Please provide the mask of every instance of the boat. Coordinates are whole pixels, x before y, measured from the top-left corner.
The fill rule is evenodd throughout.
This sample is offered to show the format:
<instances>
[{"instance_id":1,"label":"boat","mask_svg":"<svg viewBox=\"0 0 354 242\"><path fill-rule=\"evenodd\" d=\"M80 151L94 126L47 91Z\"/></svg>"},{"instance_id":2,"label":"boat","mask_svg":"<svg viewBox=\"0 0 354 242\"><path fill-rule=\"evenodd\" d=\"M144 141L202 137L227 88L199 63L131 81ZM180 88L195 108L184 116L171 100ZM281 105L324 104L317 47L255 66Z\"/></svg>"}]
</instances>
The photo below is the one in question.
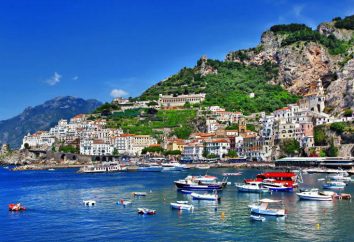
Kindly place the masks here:
<instances>
[{"instance_id":1,"label":"boat","mask_svg":"<svg viewBox=\"0 0 354 242\"><path fill-rule=\"evenodd\" d=\"M210 169L210 165L198 165L194 168L198 169L202 169L204 170L207 169L205 170Z\"/></svg>"},{"instance_id":2,"label":"boat","mask_svg":"<svg viewBox=\"0 0 354 242\"><path fill-rule=\"evenodd\" d=\"M223 173L223 176L238 176L242 175L242 172L237 172L233 173Z\"/></svg>"},{"instance_id":3,"label":"boat","mask_svg":"<svg viewBox=\"0 0 354 242\"><path fill-rule=\"evenodd\" d=\"M249 205L250 210L251 208L251 213L260 215L279 216L285 216L286 214L286 212L283 205L281 200L264 199L260 199L258 204L255 204ZM269 208L271 205L271 203L274 208ZM281 208L275 208L278 204L278 207L281 206Z\"/></svg>"},{"instance_id":4,"label":"boat","mask_svg":"<svg viewBox=\"0 0 354 242\"><path fill-rule=\"evenodd\" d=\"M49 171L55 171L55 169L51 168L49 169L47 170Z\"/></svg>"},{"instance_id":5,"label":"boat","mask_svg":"<svg viewBox=\"0 0 354 242\"><path fill-rule=\"evenodd\" d=\"M181 163L176 162L173 162L169 163L162 163L161 166L163 167L162 171L180 171L184 170L184 167L186 166L179 164Z\"/></svg>"},{"instance_id":6,"label":"boat","mask_svg":"<svg viewBox=\"0 0 354 242\"><path fill-rule=\"evenodd\" d=\"M293 187L291 186L286 186L282 183L277 183L275 179L264 179L262 183L262 186L270 191L285 191L283 192L293 191Z\"/></svg>"},{"instance_id":7,"label":"boat","mask_svg":"<svg viewBox=\"0 0 354 242\"><path fill-rule=\"evenodd\" d=\"M220 198L217 193L218 192L215 192L212 194L207 193L201 194L193 192L194 193L191 193L192 198L196 200L211 200L216 201L220 200Z\"/></svg>"},{"instance_id":8,"label":"boat","mask_svg":"<svg viewBox=\"0 0 354 242\"><path fill-rule=\"evenodd\" d=\"M83 204L86 206L95 206L96 205L96 201L92 200L83 200Z\"/></svg>"},{"instance_id":9,"label":"boat","mask_svg":"<svg viewBox=\"0 0 354 242\"><path fill-rule=\"evenodd\" d=\"M121 199L116 203L119 205L127 206L128 205L132 204L132 201L128 200Z\"/></svg>"},{"instance_id":10,"label":"boat","mask_svg":"<svg viewBox=\"0 0 354 242\"><path fill-rule=\"evenodd\" d=\"M245 183L256 182L263 182L264 179L273 179L273 182L276 183L282 184L287 187L297 187L297 174L293 172L266 172L264 173L258 174L255 179L245 179L244 181Z\"/></svg>"},{"instance_id":11,"label":"boat","mask_svg":"<svg viewBox=\"0 0 354 242\"><path fill-rule=\"evenodd\" d=\"M327 177L331 180L345 182L351 182L351 177L350 177L344 173L340 173L333 175Z\"/></svg>"},{"instance_id":12,"label":"boat","mask_svg":"<svg viewBox=\"0 0 354 242\"><path fill-rule=\"evenodd\" d=\"M188 204L189 202L190 201L181 200L180 201L176 201L176 203L181 204Z\"/></svg>"},{"instance_id":13,"label":"boat","mask_svg":"<svg viewBox=\"0 0 354 242\"><path fill-rule=\"evenodd\" d=\"M267 219L266 218L259 215L258 216L254 215L250 215L250 219L254 221L259 221L263 222Z\"/></svg>"},{"instance_id":14,"label":"boat","mask_svg":"<svg viewBox=\"0 0 354 242\"><path fill-rule=\"evenodd\" d=\"M133 192L133 194L132 192L133 196L138 196L136 197L143 196L147 196L147 193L145 192Z\"/></svg>"},{"instance_id":15,"label":"boat","mask_svg":"<svg viewBox=\"0 0 354 242\"><path fill-rule=\"evenodd\" d=\"M269 192L268 188L263 187L261 182L251 182L247 184L235 184L235 185L239 192L249 192L254 193Z\"/></svg>"},{"instance_id":16,"label":"boat","mask_svg":"<svg viewBox=\"0 0 354 242\"><path fill-rule=\"evenodd\" d=\"M198 177L192 176L187 176L186 178L175 181L174 182L176 186L178 189L189 190L222 190L227 184L227 179L223 179L223 181L219 182L217 182L217 178L213 176L196 176Z\"/></svg>"},{"instance_id":17,"label":"boat","mask_svg":"<svg viewBox=\"0 0 354 242\"><path fill-rule=\"evenodd\" d=\"M21 211L25 211L26 209L27 208L23 206L19 203L15 204L9 204L8 207L9 211L13 211L16 212Z\"/></svg>"},{"instance_id":18,"label":"boat","mask_svg":"<svg viewBox=\"0 0 354 242\"><path fill-rule=\"evenodd\" d=\"M193 210L194 208L194 206L190 204L182 204L177 202L175 203L170 203L171 208L181 210Z\"/></svg>"},{"instance_id":19,"label":"boat","mask_svg":"<svg viewBox=\"0 0 354 242\"><path fill-rule=\"evenodd\" d=\"M193 192L189 190L180 190L181 193L186 194L190 194Z\"/></svg>"},{"instance_id":20,"label":"boat","mask_svg":"<svg viewBox=\"0 0 354 242\"><path fill-rule=\"evenodd\" d=\"M115 162L103 162L105 163L94 165L88 165L83 167L79 169L78 173L100 173L113 172L117 172L124 171L128 168L122 166L119 164Z\"/></svg>"},{"instance_id":21,"label":"boat","mask_svg":"<svg viewBox=\"0 0 354 242\"><path fill-rule=\"evenodd\" d=\"M304 191L297 193L296 193L300 200L304 200L321 201L332 201L334 193L328 192L320 192L317 188L316 190L315 188L308 191Z\"/></svg>"},{"instance_id":22,"label":"boat","mask_svg":"<svg viewBox=\"0 0 354 242\"><path fill-rule=\"evenodd\" d=\"M326 189L344 189L346 185L344 182L338 181L327 181L324 185L323 183L323 188Z\"/></svg>"},{"instance_id":23,"label":"boat","mask_svg":"<svg viewBox=\"0 0 354 242\"><path fill-rule=\"evenodd\" d=\"M148 165L142 165L137 168L137 171L144 172L161 172L163 168L163 167L159 165L155 165L152 164Z\"/></svg>"},{"instance_id":24,"label":"boat","mask_svg":"<svg viewBox=\"0 0 354 242\"><path fill-rule=\"evenodd\" d=\"M156 210L149 209L145 208L138 208L138 214L145 215L154 215L156 214Z\"/></svg>"},{"instance_id":25,"label":"boat","mask_svg":"<svg viewBox=\"0 0 354 242\"><path fill-rule=\"evenodd\" d=\"M303 172L305 172L309 174L318 173L334 174L345 173L343 174L348 175L348 172L344 170L340 169L333 169L325 168L315 167L317 168L312 168L304 169Z\"/></svg>"},{"instance_id":26,"label":"boat","mask_svg":"<svg viewBox=\"0 0 354 242\"><path fill-rule=\"evenodd\" d=\"M332 197L340 200L350 200L352 196L350 195L352 194L342 193L340 194L336 194Z\"/></svg>"}]
</instances>

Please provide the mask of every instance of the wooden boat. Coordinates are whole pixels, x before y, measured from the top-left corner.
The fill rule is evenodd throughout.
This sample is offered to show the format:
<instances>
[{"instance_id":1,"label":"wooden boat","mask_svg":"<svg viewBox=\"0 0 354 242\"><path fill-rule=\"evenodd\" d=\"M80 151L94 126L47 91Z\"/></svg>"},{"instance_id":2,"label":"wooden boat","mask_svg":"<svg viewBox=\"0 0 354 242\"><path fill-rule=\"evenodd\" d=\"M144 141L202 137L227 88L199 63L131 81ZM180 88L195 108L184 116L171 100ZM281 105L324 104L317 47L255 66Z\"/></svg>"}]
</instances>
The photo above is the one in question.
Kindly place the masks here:
<instances>
[{"instance_id":1,"label":"wooden boat","mask_svg":"<svg viewBox=\"0 0 354 242\"><path fill-rule=\"evenodd\" d=\"M350 200L352 196L351 195L351 194L342 193L340 194L335 194L333 197L340 200Z\"/></svg>"},{"instance_id":2,"label":"wooden boat","mask_svg":"<svg viewBox=\"0 0 354 242\"><path fill-rule=\"evenodd\" d=\"M9 211L19 212L20 211L25 211L26 209L27 208L23 206L19 203L15 204L9 204L8 207Z\"/></svg>"},{"instance_id":3,"label":"wooden boat","mask_svg":"<svg viewBox=\"0 0 354 242\"><path fill-rule=\"evenodd\" d=\"M254 215L250 215L250 219L254 221L261 221L262 222L266 220L266 218L259 215L258 216Z\"/></svg>"},{"instance_id":4,"label":"wooden boat","mask_svg":"<svg viewBox=\"0 0 354 242\"><path fill-rule=\"evenodd\" d=\"M304 200L321 201L332 201L333 199L333 195L336 193L330 192L319 192L319 190L317 189L312 189L308 191L304 191L297 193L296 193L300 200Z\"/></svg>"},{"instance_id":5,"label":"wooden boat","mask_svg":"<svg viewBox=\"0 0 354 242\"><path fill-rule=\"evenodd\" d=\"M95 206L96 205L96 201L92 200L83 200L84 205L87 206Z\"/></svg>"},{"instance_id":6,"label":"wooden boat","mask_svg":"<svg viewBox=\"0 0 354 242\"><path fill-rule=\"evenodd\" d=\"M269 189L264 187L263 187L261 182L250 182L252 183L244 184L235 184L235 185L239 192L247 192L254 193L269 192Z\"/></svg>"},{"instance_id":7,"label":"wooden boat","mask_svg":"<svg viewBox=\"0 0 354 242\"><path fill-rule=\"evenodd\" d=\"M154 215L156 214L156 210L149 209L145 208L138 208L138 214L145 215Z\"/></svg>"},{"instance_id":8,"label":"wooden boat","mask_svg":"<svg viewBox=\"0 0 354 242\"><path fill-rule=\"evenodd\" d=\"M176 202L178 203L170 203L171 208L181 210L193 210L194 208L194 206L190 204L183 204Z\"/></svg>"},{"instance_id":9,"label":"wooden boat","mask_svg":"<svg viewBox=\"0 0 354 242\"><path fill-rule=\"evenodd\" d=\"M259 202L259 204L255 204L249 205L250 210L251 208L251 213L262 215L277 216L285 216L286 214L286 212L283 205L281 200L263 199L262 198ZM281 208L270 208L270 204L279 205L277 206L281 205Z\"/></svg>"},{"instance_id":10,"label":"wooden boat","mask_svg":"<svg viewBox=\"0 0 354 242\"><path fill-rule=\"evenodd\" d=\"M220 200L220 198L216 192L215 192L212 194L205 193L205 194L194 193L195 192L191 193L192 198L196 200L211 200L216 201Z\"/></svg>"}]
</instances>

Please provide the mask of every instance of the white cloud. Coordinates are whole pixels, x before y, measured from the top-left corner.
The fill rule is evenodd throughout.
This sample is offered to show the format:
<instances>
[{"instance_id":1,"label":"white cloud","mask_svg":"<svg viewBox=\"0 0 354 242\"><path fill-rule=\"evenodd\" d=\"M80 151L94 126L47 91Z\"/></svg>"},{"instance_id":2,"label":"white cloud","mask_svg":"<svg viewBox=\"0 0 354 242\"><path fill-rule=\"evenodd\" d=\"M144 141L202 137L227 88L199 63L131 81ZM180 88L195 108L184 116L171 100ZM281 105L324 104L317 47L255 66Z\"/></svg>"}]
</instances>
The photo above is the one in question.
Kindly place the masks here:
<instances>
[{"instance_id":1,"label":"white cloud","mask_svg":"<svg viewBox=\"0 0 354 242\"><path fill-rule=\"evenodd\" d=\"M304 5L297 5L293 6L292 10L294 15L296 16L294 17L302 17L302 12L304 8Z\"/></svg>"},{"instance_id":2,"label":"white cloud","mask_svg":"<svg viewBox=\"0 0 354 242\"><path fill-rule=\"evenodd\" d=\"M127 91L120 89L113 89L110 94L111 96L115 98L119 97L123 97L128 95L129 93Z\"/></svg>"},{"instance_id":3,"label":"white cloud","mask_svg":"<svg viewBox=\"0 0 354 242\"><path fill-rule=\"evenodd\" d=\"M46 83L52 86L53 86L60 82L60 81L62 77L62 75L58 74L60 73L54 72L53 76L51 78L46 81Z\"/></svg>"},{"instance_id":4,"label":"white cloud","mask_svg":"<svg viewBox=\"0 0 354 242\"><path fill-rule=\"evenodd\" d=\"M78 80L79 78L79 76L75 76L71 79L74 80Z\"/></svg>"}]
</instances>

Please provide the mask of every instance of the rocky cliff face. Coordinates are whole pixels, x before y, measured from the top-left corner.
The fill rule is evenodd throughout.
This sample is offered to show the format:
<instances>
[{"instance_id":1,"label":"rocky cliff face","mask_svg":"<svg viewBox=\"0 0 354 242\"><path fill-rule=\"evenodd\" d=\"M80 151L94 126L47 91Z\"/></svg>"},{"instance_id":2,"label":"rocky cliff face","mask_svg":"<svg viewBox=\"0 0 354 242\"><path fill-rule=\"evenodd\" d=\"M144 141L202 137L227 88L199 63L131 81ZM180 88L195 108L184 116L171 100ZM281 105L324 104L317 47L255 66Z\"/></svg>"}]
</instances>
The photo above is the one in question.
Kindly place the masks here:
<instances>
[{"instance_id":1,"label":"rocky cliff face","mask_svg":"<svg viewBox=\"0 0 354 242\"><path fill-rule=\"evenodd\" d=\"M242 50L229 53L226 57L226 61L239 62L249 65L260 65L266 62L271 62L277 64L279 68L279 72L277 78L273 79L272 82L281 85L293 93L300 95L305 95L310 91L310 87L314 85L320 78L325 89L326 100L326 104L331 113L339 114L343 108L353 108L353 82L354 74L353 45L345 54L339 55L334 55L329 53L328 49L318 42L310 41L297 41L288 45L282 45L282 41L289 35L282 33L275 33L269 30L262 34L260 46L246 50ZM339 29L335 28L333 23L324 23L319 25L318 32L323 35L334 37L351 45L353 42L354 31L349 29Z\"/></svg>"}]
</instances>

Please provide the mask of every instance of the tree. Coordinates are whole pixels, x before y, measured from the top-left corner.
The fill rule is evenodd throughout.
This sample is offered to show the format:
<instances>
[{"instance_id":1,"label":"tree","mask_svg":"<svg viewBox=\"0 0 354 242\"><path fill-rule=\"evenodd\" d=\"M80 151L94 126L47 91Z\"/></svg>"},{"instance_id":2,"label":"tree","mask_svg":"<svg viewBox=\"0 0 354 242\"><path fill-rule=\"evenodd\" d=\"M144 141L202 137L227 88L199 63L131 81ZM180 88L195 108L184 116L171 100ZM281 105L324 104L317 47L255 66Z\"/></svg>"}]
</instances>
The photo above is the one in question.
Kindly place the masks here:
<instances>
[{"instance_id":1,"label":"tree","mask_svg":"<svg viewBox=\"0 0 354 242\"><path fill-rule=\"evenodd\" d=\"M186 103L185 101L184 108L186 109L190 109L191 107L191 103L187 101Z\"/></svg>"},{"instance_id":2,"label":"tree","mask_svg":"<svg viewBox=\"0 0 354 242\"><path fill-rule=\"evenodd\" d=\"M226 155L229 156L227 157L234 158L238 156L236 151L234 150L229 150L228 154Z\"/></svg>"},{"instance_id":3,"label":"tree","mask_svg":"<svg viewBox=\"0 0 354 242\"><path fill-rule=\"evenodd\" d=\"M300 145L298 141L294 139L286 139L282 141L280 147L281 149L286 155L291 156L296 155L294 154L299 154L300 150Z\"/></svg>"},{"instance_id":4,"label":"tree","mask_svg":"<svg viewBox=\"0 0 354 242\"><path fill-rule=\"evenodd\" d=\"M151 107L152 106L156 106L159 104L155 101L151 101L147 103L147 106Z\"/></svg>"},{"instance_id":5,"label":"tree","mask_svg":"<svg viewBox=\"0 0 354 242\"><path fill-rule=\"evenodd\" d=\"M316 145L321 146L326 145L327 143L327 137L325 131L325 127L323 126L316 126L314 130L314 140Z\"/></svg>"},{"instance_id":6,"label":"tree","mask_svg":"<svg viewBox=\"0 0 354 242\"><path fill-rule=\"evenodd\" d=\"M141 153L143 154L152 153L163 153L164 151L164 149L162 147L158 146L148 146L150 147L145 147L142 151Z\"/></svg>"},{"instance_id":7,"label":"tree","mask_svg":"<svg viewBox=\"0 0 354 242\"><path fill-rule=\"evenodd\" d=\"M61 152L68 153L79 153L79 150L77 149L78 148L72 145L63 145L59 147L59 151Z\"/></svg>"},{"instance_id":8,"label":"tree","mask_svg":"<svg viewBox=\"0 0 354 242\"><path fill-rule=\"evenodd\" d=\"M119 154L118 149L116 148L114 148L112 155L114 156L118 156Z\"/></svg>"},{"instance_id":9,"label":"tree","mask_svg":"<svg viewBox=\"0 0 354 242\"><path fill-rule=\"evenodd\" d=\"M206 158L207 158L209 153L205 147L204 147L202 156Z\"/></svg>"},{"instance_id":10,"label":"tree","mask_svg":"<svg viewBox=\"0 0 354 242\"><path fill-rule=\"evenodd\" d=\"M345 109L344 112L343 116L344 115L346 117L351 117L353 115L353 111L350 109Z\"/></svg>"},{"instance_id":11,"label":"tree","mask_svg":"<svg viewBox=\"0 0 354 242\"><path fill-rule=\"evenodd\" d=\"M332 141L329 147L326 151L327 152L325 152L328 157L337 157L338 155L338 148L334 146L333 142Z\"/></svg>"}]
</instances>

